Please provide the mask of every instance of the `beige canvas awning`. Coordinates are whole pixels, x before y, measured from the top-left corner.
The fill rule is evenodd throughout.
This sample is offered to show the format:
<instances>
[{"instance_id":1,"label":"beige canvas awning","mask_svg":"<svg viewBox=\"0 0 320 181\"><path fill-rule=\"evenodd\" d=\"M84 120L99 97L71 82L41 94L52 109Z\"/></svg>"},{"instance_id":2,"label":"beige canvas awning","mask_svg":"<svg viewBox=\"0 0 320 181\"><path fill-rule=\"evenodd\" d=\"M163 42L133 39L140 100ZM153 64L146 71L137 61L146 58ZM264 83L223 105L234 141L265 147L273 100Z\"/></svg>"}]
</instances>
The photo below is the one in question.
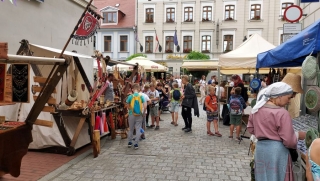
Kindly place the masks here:
<instances>
[{"instance_id":1,"label":"beige canvas awning","mask_svg":"<svg viewBox=\"0 0 320 181\"><path fill-rule=\"evenodd\" d=\"M219 66L219 62L217 61L213 61L207 60L209 61L184 61L181 67L187 69L188 71L191 70L217 70Z\"/></svg>"}]
</instances>

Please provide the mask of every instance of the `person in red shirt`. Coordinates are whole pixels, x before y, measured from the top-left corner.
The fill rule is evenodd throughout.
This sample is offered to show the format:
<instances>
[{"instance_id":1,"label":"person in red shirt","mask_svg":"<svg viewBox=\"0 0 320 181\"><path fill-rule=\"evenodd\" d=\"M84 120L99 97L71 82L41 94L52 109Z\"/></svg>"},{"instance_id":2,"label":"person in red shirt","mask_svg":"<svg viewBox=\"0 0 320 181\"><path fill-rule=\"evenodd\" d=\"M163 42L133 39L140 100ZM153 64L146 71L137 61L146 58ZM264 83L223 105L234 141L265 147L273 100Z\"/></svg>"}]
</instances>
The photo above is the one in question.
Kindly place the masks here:
<instances>
[{"instance_id":1,"label":"person in red shirt","mask_svg":"<svg viewBox=\"0 0 320 181\"><path fill-rule=\"evenodd\" d=\"M209 86L208 91L209 91L209 95L206 96L205 101L206 110L207 116L207 134L211 136L216 136L220 137L223 136L219 133L218 128L218 105L217 98L215 94L215 87L211 86ZM210 131L210 127L212 121L214 124L215 133L213 133Z\"/></svg>"}]
</instances>

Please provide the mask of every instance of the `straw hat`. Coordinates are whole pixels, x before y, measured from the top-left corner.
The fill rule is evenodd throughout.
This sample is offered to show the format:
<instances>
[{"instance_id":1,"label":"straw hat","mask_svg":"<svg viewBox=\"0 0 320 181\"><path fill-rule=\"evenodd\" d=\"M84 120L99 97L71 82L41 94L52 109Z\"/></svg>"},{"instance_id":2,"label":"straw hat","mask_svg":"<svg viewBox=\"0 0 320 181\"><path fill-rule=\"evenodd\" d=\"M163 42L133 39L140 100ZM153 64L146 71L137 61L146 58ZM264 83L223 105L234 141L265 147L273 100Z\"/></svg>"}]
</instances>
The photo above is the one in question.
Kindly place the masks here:
<instances>
[{"instance_id":1,"label":"straw hat","mask_svg":"<svg viewBox=\"0 0 320 181\"><path fill-rule=\"evenodd\" d=\"M283 79L282 82L286 83L291 86L294 92L301 93L302 95L303 91L303 90L301 86L301 77L302 76L291 73L287 73Z\"/></svg>"}]
</instances>

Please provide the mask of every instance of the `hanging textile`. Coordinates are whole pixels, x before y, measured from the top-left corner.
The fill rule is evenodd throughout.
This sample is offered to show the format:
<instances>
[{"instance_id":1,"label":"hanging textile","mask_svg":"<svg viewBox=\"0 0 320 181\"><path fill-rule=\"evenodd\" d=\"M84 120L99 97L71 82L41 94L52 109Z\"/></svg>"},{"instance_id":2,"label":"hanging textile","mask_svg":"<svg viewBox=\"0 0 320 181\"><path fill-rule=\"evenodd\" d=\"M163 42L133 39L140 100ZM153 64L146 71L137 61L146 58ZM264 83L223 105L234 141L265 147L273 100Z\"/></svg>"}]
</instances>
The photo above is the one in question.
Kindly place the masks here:
<instances>
[{"instance_id":1,"label":"hanging textile","mask_svg":"<svg viewBox=\"0 0 320 181\"><path fill-rule=\"evenodd\" d=\"M92 37L96 32L97 28L100 28L99 22L100 16L92 10L90 9L88 9L84 14L81 19L77 27L76 25L76 30L74 34L70 36L72 37L75 42L76 45L81 45L79 46L86 45L85 39L86 40L90 38L92 43ZM88 42L86 43L89 43L89 39Z\"/></svg>"}]
</instances>

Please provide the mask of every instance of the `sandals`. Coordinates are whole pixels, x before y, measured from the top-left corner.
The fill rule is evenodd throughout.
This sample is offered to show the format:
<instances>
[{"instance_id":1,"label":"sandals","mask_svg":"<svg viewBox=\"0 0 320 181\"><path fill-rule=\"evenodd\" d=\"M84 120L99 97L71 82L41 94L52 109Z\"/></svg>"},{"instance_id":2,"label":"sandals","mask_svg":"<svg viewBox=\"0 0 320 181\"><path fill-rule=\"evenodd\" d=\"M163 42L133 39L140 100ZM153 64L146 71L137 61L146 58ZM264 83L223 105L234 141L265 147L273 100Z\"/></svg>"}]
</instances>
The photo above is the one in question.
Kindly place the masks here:
<instances>
[{"instance_id":1,"label":"sandals","mask_svg":"<svg viewBox=\"0 0 320 181\"><path fill-rule=\"evenodd\" d=\"M175 122L174 126L178 126L177 122L176 124Z\"/></svg>"},{"instance_id":2,"label":"sandals","mask_svg":"<svg viewBox=\"0 0 320 181\"><path fill-rule=\"evenodd\" d=\"M232 136L227 137L233 139L233 136Z\"/></svg>"},{"instance_id":3,"label":"sandals","mask_svg":"<svg viewBox=\"0 0 320 181\"><path fill-rule=\"evenodd\" d=\"M222 136L219 132L215 132L215 136L220 137Z\"/></svg>"},{"instance_id":4,"label":"sandals","mask_svg":"<svg viewBox=\"0 0 320 181\"><path fill-rule=\"evenodd\" d=\"M212 136L214 136L214 134L210 131L211 132L207 131L207 135Z\"/></svg>"},{"instance_id":5,"label":"sandals","mask_svg":"<svg viewBox=\"0 0 320 181\"><path fill-rule=\"evenodd\" d=\"M173 121L170 123L174 125L174 122Z\"/></svg>"}]
</instances>

